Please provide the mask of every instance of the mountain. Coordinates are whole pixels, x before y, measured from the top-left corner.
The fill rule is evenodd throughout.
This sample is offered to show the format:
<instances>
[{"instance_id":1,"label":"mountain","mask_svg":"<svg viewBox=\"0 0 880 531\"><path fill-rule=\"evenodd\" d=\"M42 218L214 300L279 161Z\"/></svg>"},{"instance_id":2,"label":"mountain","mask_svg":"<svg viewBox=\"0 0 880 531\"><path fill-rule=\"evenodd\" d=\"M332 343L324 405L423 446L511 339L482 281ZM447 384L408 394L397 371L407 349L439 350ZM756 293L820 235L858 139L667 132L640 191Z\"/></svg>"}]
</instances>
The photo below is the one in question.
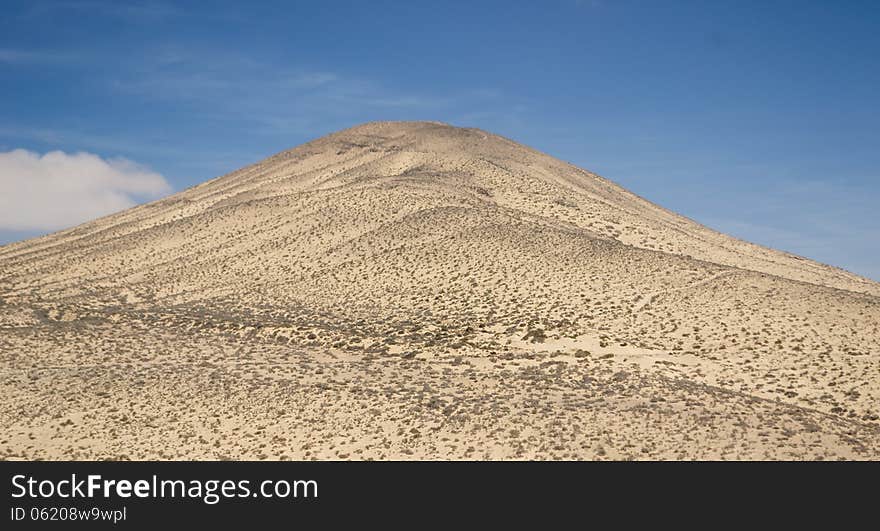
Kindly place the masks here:
<instances>
[{"instance_id":1,"label":"mountain","mask_svg":"<svg viewBox=\"0 0 880 531\"><path fill-rule=\"evenodd\" d=\"M0 458L534 459L653 458L690 459L880 458L880 284L839 269L728 237L649 202L599 176L486 131L431 122L368 123L321 138L166 198L44 237L0 247L0 368L5 399L0 409Z\"/></svg>"}]
</instances>

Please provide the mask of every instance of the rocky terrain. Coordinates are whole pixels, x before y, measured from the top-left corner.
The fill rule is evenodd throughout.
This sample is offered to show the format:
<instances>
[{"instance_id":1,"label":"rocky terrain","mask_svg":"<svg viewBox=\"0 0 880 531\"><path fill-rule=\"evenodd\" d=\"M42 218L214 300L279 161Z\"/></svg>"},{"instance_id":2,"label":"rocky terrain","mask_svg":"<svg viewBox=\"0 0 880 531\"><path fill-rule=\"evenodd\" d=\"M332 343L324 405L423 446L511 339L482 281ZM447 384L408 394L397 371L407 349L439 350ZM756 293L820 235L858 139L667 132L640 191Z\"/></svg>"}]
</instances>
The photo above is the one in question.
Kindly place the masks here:
<instances>
[{"instance_id":1,"label":"rocky terrain","mask_svg":"<svg viewBox=\"0 0 880 531\"><path fill-rule=\"evenodd\" d=\"M369 123L321 138L172 196L48 236L0 247L0 459L879 459L880 452L880 285L845 271L726 236L648 202L601 177L485 131L429 122Z\"/></svg>"}]
</instances>

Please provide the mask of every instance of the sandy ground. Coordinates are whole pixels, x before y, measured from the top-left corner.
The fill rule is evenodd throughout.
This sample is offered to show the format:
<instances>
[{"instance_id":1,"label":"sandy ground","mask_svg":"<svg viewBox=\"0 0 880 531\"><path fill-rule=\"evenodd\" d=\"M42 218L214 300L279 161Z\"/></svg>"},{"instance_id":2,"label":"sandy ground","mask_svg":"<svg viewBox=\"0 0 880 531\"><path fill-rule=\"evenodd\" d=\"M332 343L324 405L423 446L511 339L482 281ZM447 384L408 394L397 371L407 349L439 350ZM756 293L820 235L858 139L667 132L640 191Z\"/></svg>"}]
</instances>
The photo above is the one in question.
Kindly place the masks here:
<instances>
[{"instance_id":1,"label":"sandy ground","mask_svg":"<svg viewBox=\"0 0 880 531\"><path fill-rule=\"evenodd\" d=\"M13 459L878 459L880 450L880 285L847 272L725 236L645 201L601 177L484 131L427 123L371 123L319 139L168 198L42 238L0 248L0 458Z\"/></svg>"}]
</instances>

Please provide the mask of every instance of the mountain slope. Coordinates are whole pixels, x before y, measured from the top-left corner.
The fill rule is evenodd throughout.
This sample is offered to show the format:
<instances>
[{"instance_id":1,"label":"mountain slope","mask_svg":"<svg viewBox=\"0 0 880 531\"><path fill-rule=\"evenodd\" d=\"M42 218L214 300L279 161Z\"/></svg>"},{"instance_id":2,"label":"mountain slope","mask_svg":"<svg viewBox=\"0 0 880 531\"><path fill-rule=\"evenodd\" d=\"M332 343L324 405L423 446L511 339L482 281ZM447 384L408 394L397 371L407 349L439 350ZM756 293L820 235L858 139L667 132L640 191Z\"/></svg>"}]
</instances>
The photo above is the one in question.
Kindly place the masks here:
<instances>
[{"instance_id":1,"label":"mountain slope","mask_svg":"<svg viewBox=\"0 0 880 531\"><path fill-rule=\"evenodd\" d=\"M9 455L161 457L172 448L191 456L390 457L877 457L880 347L880 285L848 272L730 238L645 201L601 177L487 132L433 123L388 122L367 124L324 137L165 199L45 237L0 248L0 318L4 392L16 397L0 418L10 430ZM131 441L92 436L84 447L57 435L58 423L39 414L24 420L14 416L29 401L75 396L98 383L125 417L151 416L126 423ZM90 432L124 429L96 416L101 407L77 402L62 407ZM173 444L151 436L149 425L167 425L172 418L185 425L171 431L192 434ZM243 439L232 432L251 427L248 418L265 418L262 430ZM229 419L218 410L232 403ZM157 398L172 395L178 407Z\"/></svg>"}]
</instances>

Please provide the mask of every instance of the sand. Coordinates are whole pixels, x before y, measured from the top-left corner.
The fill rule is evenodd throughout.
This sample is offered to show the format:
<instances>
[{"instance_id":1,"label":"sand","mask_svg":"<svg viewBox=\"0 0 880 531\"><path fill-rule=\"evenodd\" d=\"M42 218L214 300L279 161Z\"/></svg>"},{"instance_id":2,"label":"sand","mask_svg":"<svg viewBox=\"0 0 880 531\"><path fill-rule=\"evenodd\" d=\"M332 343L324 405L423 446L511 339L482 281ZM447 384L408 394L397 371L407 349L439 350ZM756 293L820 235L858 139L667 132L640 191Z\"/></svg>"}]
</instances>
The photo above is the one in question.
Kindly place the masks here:
<instances>
[{"instance_id":1,"label":"sand","mask_svg":"<svg viewBox=\"0 0 880 531\"><path fill-rule=\"evenodd\" d=\"M0 247L0 459L878 459L880 447L880 284L842 270L726 236L646 201L599 176L488 132L429 122L373 122L324 137L167 198L41 238Z\"/></svg>"}]
</instances>

